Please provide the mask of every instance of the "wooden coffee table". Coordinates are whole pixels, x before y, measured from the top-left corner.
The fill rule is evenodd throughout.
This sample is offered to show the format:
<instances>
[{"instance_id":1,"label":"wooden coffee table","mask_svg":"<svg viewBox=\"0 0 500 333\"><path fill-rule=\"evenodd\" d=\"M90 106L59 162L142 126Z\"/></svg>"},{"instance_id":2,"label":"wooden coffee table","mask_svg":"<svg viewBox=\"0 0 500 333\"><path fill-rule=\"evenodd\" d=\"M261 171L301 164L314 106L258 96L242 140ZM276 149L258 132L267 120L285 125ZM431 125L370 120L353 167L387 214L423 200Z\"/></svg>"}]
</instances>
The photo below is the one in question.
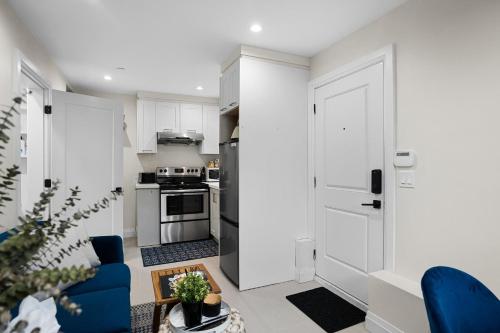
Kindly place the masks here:
<instances>
[{"instance_id":1,"label":"wooden coffee table","mask_svg":"<svg viewBox=\"0 0 500 333\"><path fill-rule=\"evenodd\" d=\"M202 263L193 265L176 267L165 269L152 271L151 274L155 298L154 314L153 321L153 333L157 333L158 332L161 320L161 314L163 305L167 304L166 314L180 301L174 297L163 298L161 291L160 277L165 275L180 274L195 271L201 271L205 273L211 288L211 293L220 293L221 290L204 265Z\"/></svg>"}]
</instances>

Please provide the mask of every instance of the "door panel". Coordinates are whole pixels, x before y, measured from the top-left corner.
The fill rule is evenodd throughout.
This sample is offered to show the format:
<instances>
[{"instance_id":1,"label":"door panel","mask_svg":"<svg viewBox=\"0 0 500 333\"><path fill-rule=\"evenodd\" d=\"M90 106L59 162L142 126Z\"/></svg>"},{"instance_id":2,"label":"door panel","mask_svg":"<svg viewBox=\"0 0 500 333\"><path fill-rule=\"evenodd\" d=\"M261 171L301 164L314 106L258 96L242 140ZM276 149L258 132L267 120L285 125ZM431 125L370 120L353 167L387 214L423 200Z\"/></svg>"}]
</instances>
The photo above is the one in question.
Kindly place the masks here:
<instances>
[{"instance_id":1,"label":"door panel","mask_svg":"<svg viewBox=\"0 0 500 333\"><path fill-rule=\"evenodd\" d=\"M352 266L362 271L367 271L367 250L366 245L368 216L331 209L326 209L326 217L325 221L326 227L325 239L326 249L325 253L328 258L332 260L336 260Z\"/></svg>"},{"instance_id":2,"label":"door panel","mask_svg":"<svg viewBox=\"0 0 500 333\"><path fill-rule=\"evenodd\" d=\"M175 132L179 130L179 113L180 105L176 103L162 102L156 102L156 132L163 131L170 131Z\"/></svg>"},{"instance_id":3,"label":"door panel","mask_svg":"<svg viewBox=\"0 0 500 333\"><path fill-rule=\"evenodd\" d=\"M354 90L348 91L336 96L329 97L325 102L325 109L330 111L325 114L325 120L323 124L325 135L325 141L326 169L330 170L326 175L326 182L327 186L333 186L365 190L367 189L368 179L366 172L368 156L367 146L366 119L367 108L366 101L366 87L362 87Z\"/></svg>"},{"instance_id":4,"label":"door panel","mask_svg":"<svg viewBox=\"0 0 500 333\"><path fill-rule=\"evenodd\" d=\"M143 115L142 124L142 148L141 146L143 152L156 152L157 148L156 121L156 103L152 101L143 101L143 108L142 117Z\"/></svg>"},{"instance_id":5,"label":"door panel","mask_svg":"<svg viewBox=\"0 0 500 333\"><path fill-rule=\"evenodd\" d=\"M376 64L319 87L315 92L316 115L315 124L315 156L317 184L316 193L316 228L317 252L316 271L319 276L366 303L367 299L367 278L369 273L383 268L383 208L377 209L370 206L362 206L363 203L371 203L374 199L383 201L384 194L372 194L370 188L372 169L384 169L383 132L383 64Z\"/></svg>"},{"instance_id":6,"label":"door panel","mask_svg":"<svg viewBox=\"0 0 500 333\"><path fill-rule=\"evenodd\" d=\"M203 123L202 105L196 104L181 104L180 123L181 131L194 131L198 133L202 133L203 127L202 121Z\"/></svg>"},{"instance_id":7,"label":"door panel","mask_svg":"<svg viewBox=\"0 0 500 333\"><path fill-rule=\"evenodd\" d=\"M84 208L107 195L117 187L122 187L123 175L123 143L122 139L123 123L123 113L122 106L113 101L87 96L57 91L53 91L52 136L52 178L61 180L61 187L54 199L52 207L53 212L59 209L70 192L70 188L78 187L82 190L78 207ZM93 236L114 234L122 236L123 230L123 200L120 196L117 201L111 201L111 207L93 215L90 219L85 221L89 235Z\"/></svg>"}]
</instances>

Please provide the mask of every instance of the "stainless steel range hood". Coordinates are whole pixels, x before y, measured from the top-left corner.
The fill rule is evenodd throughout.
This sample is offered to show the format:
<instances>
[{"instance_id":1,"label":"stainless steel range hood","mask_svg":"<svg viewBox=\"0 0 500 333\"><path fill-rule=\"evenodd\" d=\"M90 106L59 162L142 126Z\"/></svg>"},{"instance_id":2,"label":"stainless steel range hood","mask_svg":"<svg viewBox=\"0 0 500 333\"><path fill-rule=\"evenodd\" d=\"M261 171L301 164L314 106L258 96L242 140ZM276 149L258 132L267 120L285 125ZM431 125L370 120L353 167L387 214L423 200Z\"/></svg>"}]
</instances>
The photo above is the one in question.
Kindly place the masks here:
<instances>
[{"instance_id":1,"label":"stainless steel range hood","mask_svg":"<svg viewBox=\"0 0 500 333\"><path fill-rule=\"evenodd\" d=\"M163 131L161 132L157 132L157 144L167 144L171 143L176 144L187 144L185 145L198 144L205 139L203 134L192 131L177 132L167 131Z\"/></svg>"}]
</instances>

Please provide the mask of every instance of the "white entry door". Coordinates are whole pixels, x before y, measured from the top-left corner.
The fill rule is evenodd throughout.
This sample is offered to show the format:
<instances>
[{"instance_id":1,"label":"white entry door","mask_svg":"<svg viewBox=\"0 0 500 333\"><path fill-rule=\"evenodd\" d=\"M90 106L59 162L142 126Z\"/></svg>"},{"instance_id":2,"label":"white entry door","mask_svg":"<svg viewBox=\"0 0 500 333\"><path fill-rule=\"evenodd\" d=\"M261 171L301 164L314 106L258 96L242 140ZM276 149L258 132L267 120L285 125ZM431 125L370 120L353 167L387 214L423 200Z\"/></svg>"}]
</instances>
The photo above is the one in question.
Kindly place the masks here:
<instances>
[{"instance_id":1,"label":"white entry door","mask_svg":"<svg viewBox=\"0 0 500 333\"><path fill-rule=\"evenodd\" d=\"M109 100L88 96L58 91L53 91L52 105L51 138L51 176L53 180L57 179L61 181L61 186L51 206L52 213L56 211L64 201L65 197L70 193L69 189L78 186L81 190L81 201L76 204L80 207L84 208L102 198L109 195L111 191L122 187L123 177L123 108L119 103ZM123 236L123 198L119 197L117 201L112 201L110 208L102 210L84 222L90 236L107 235L118 235Z\"/></svg>"},{"instance_id":2,"label":"white entry door","mask_svg":"<svg viewBox=\"0 0 500 333\"><path fill-rule=\"evenodd\" d=\"M383 228L384 194L372 194L372 170L384 170L383 96L383 64L379 63L333 81L316 89L314 97L316 108L315 126L316 204L315 210L317 251L316 268L317 275L365 303L368 299L367 273L383 269ZM376 208L379 200L382 207ZM375 207L362 204L375 204Z\"/></svg>"}]
</instances>

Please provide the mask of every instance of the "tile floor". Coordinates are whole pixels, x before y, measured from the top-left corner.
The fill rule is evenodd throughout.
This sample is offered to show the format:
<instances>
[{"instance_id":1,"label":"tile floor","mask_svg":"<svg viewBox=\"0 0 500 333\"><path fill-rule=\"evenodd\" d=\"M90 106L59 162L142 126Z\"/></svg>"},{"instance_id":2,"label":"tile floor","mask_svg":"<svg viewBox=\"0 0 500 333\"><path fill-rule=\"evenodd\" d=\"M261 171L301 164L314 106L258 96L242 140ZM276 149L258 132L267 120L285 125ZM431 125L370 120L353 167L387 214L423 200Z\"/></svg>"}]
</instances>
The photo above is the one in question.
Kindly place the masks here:
<instances>
[{"instance_id":1,"label":"tile floor","mask_svg":"<svg viewBox=\"0 0 500 333\"><path fill-rule=\"evenodd\" d=\"M280 332L295 333L319 333L324 332L321 328L286 300L285 296L299 292L319 287L319 283L314 281L302 284L294 282L288 282L241 292L223 275L219 268L218 257L214 257L171 264L147 267L143 267L139 248L137 247L135 237L125 240L125 262L130 267L132 278L131 304L135 305L155 301L151 282L150 271L165 268L202 262L222 289L222 296L231 306L238 309L245 321L248 333L276 333ZM367 333L364 322L341 331L341 333Z\"/></svg>"}]
</instances>

